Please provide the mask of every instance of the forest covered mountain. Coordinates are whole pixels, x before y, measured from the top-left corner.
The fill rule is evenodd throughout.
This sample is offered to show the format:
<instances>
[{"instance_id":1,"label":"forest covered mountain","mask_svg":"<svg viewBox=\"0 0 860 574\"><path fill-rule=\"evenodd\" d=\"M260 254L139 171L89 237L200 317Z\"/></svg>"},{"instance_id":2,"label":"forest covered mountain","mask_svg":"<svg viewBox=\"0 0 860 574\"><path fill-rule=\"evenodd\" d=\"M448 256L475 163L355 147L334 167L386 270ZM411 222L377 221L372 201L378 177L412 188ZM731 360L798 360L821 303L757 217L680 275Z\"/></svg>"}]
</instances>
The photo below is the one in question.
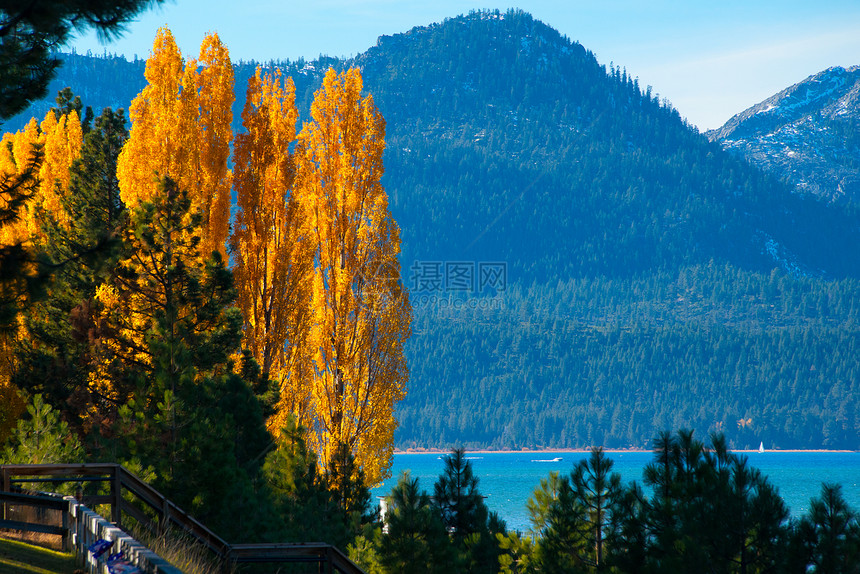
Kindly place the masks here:
<instances>
[{"instance_id":1,"label":"forest covered mountain","mask_svg":"<svg viewBox=\"0 0 860 574\"><path fill-rule=\"evenodd\" d=\"M605 69L587 49L522 12L478 12L386 38L355 59L269 62L294 78L300 108L306 111L327 67L361 66L366 88L388 123L384 183L403 236L402 270L416 311L407 355L412 373L406 400L399 407L398 447L444 447L456 443L493 448L609 446L646 446L659 429L692 428L700 434L722 430L735 448L765 443L768 448L860 448L858 348L860 344L860 272L858 215L849 204L822 201L728 153L696 131L622 69ZM52 90L68 86L93 108L125 106L143 85L143 61L127 62L120 58L68 55ZM237 63L236 129L246 83L257 63ZM48 101L27 114L41 116L50 105ZM19 129L22 119L12 119L4 129Z\"/></svg>"},{"instance_id":2,"label":"forest covered mountain","mask_svg":"<svg viewBox=\"0 0 860 574\"><path fill-rule=\"evenodd\" d=\"M829 200L845 202L860 200L860 94L860 66L850 68L834 67L814 75L782 91L733 117L722 128L706 133L710 140L719 142L724 148L748 160L766 171L795 185L802 192L813 193Z\"/></svg>"}]
</instances>

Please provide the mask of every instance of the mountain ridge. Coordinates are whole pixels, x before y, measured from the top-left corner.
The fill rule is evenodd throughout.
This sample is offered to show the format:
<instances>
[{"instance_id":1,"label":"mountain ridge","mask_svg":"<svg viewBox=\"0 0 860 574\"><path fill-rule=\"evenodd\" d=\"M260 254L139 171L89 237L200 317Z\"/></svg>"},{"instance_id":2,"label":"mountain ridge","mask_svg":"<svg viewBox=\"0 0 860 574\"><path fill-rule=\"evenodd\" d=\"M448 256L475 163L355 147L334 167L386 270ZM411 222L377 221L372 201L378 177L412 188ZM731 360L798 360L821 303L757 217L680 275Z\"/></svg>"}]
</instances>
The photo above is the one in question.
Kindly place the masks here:
<instances>
[{"instance_id":1,"label":"mountain ridge","mask_svg":"<svg viewBox=\"0 0 860 574\"><path fill-rule=\"evenodd\" d=\"M860 120L860 66L845 68L836 66L812 75L736 115L720 128L705 133L710 140L719 142L724 148L796 186L799 192L814 194L829 201L856 202L860 195L860 138L856 135Z\"/></svg>"}]
</instances>

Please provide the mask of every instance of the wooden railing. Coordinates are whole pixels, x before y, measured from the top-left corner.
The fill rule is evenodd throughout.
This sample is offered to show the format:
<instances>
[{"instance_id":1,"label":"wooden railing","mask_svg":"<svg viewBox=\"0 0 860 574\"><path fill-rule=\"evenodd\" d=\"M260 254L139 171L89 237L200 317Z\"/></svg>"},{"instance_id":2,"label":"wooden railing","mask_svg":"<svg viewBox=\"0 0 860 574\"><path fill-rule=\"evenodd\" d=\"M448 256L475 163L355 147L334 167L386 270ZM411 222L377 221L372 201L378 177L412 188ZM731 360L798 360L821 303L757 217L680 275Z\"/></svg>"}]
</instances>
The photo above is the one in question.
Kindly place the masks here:
<instances>
[{"instance_id":1,"label":"wooden railing","mask_svg":"<svg viewBox=\"0 0 860 574\"><path fill-rule=\"evenodd\" d=\"M71 551L68 502L61 497L41 496L8 492L0 492L0 505L2 505L2 514L0 514L0 529L34 532L61 536L63 551ZM52 510L59 514L61 524L45 524L49 521L41 520L27 519L33 511ZM24 509L30 510L31 512L21 511Z\"/></svg>"},{"instance_id":2,"label":"wooden railing","mask_svg":"<svg viewBox=\"0 0 860 574\"><path fill-rule=\"evenodd\" d=\"M108 554L119 553L146 574L184 574L175 567L116 526L77 501L74 497L66 497L70 507L71 520L69 522L74 549L79 563L85 567L85 571L91 574L99 574L110 570L105 568ZM88 551L89 547L101 539L114 542L108 553L98 558Z\"/></svg>"},{"instance_id":3,"label":"wooden railing","mask_svg":"<svg viewBox=\"0 0 860 574\"><path fill-rule=\"evenodd\" d=\"M75 553L79 564L89 573L103 572L107 556L97 557L88 552L88 547L100 539L112 541L111 553L121 553L142 571L152 574L182 574L181 571L94 512L85 507L73 497L45 496L5 492L0 492L3 517L0 521L0 528L24 532L34 532L61 536L62 542L62 551ZM44 517L46 510L56 516Z\"/></svg>"},{"instance_id":4,"label":"wooden railing","mask_svg":"<svg viewBox=\"0 0 860 574\"><path fill-rule=\"evenodd\" d=\"M348 559L339 549L325 543L281 544L229 544L153 488L118 464L95 464L0 465L0 486L4 493L10 493L13 487L31 483L100 482L109 484L109 494L82 496L80 501L84 506L92 508L96 505L110 505L111 523L122 529L124 515L133 518L145 527L152 529L163 529L169 526L175 526L192 536L225 563L314 562L319 563L322 571L346 574L364 574L362 570ZM123 493L133 494L134 502L127 500Z\"/></svg>"}]
</instances>

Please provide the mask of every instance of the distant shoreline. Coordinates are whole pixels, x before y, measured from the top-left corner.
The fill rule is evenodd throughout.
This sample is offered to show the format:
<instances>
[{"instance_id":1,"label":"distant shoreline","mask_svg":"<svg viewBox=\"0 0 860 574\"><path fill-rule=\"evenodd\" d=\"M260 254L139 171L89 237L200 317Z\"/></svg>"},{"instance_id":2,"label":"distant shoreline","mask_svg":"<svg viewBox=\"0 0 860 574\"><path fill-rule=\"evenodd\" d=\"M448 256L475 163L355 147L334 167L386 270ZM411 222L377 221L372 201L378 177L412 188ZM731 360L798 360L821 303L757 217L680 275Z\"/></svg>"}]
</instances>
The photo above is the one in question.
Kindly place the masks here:
<instances>
[{"instance_id":1,"label":"distant shoreline","mask_svg":"<svg viewBox=\"0 0 860 574\"><path fill-rule=\"evenodd\" d=\"M474 450L466 449L466 453L479 454L495 454L552 453L585 454L590 453L590 448L572 449L566 448L554 449L550 448L544 449L526 449L516 450L498 450L480 449ZM773 453L856 453L860 451L856 450L828 449L768 449L762 454ZM409 448L407 449L394 449L394 454L400 455L419 454L449 454L452 449L424 448ZM640 448L604 449L606 454L616 454L646 452L653 452L652 449ZM759 453L758 449L741 449L730 451L736 453Z\"/></svg>"}]
</instances>

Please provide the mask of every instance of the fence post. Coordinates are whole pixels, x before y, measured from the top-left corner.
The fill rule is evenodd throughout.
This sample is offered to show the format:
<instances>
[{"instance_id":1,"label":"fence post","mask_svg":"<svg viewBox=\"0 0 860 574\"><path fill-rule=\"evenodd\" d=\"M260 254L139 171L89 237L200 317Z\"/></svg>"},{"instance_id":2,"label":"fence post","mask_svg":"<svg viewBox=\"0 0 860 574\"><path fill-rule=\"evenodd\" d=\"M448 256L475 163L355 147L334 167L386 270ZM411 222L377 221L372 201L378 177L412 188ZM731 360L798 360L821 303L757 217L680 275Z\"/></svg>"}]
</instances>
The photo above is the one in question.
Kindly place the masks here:
<instances>
[{"instance_id":1,"label":"fence post","mask_svg":"<svg viewBox=\"0 0 860 574\"><path fill-rule=\"evenodd\" d=\"M325 561L320 565L324 567L325 574L333 574L333 567L332 569L333 562L333 551L330 545L325 548L324 557L325 555Z\"/></svg>"},{"instance_id":2,"label":"fence post","mask_svg":"<svg viewBox=\"0 0 860 574\"><path fill-rule=\"evenodd\" d=\"M69 552L71 549L71 540L72 536L70 522L70 514L72 510L73 503L66 498L66 506L62 512L62 525L63 531L61 547L63 552Z\"/></svg>"},{"instance_id":3,"label":"fence post","mask_svg":"<svg viewBox=\"0 0 860 574\"><path fill-rule=\"evenodd\" d=\"M111 483L111 493L113 500L111 514L111 520L117 527L121 527L121 512L122 490L122 483L119 465L113 466L113 475Z\"/></svg>"},{"instance_id":4,"label":"fence post","mask_svg":"<svg viewBox=\"0 0 860 574\"><path fill-rule=\"evenodd\" d=\"M5 492L11 492L10 478L8 469L4 467L2 470L2 490ZM2 506L2 519L7 521L7 505L4 501L1 506Z\"/></svg>"},{"instance_id":5,"label":"fence post","mask_svg":"<svg viewBox=\"0 0 860 574\"><path fill-rule=\"evenodd\" d=\"M169 501L166 497L162 497L162 511L161 520L159 524L159 534L166 533L170 528L170 508Z\"/></svg>"}]
</instances>

